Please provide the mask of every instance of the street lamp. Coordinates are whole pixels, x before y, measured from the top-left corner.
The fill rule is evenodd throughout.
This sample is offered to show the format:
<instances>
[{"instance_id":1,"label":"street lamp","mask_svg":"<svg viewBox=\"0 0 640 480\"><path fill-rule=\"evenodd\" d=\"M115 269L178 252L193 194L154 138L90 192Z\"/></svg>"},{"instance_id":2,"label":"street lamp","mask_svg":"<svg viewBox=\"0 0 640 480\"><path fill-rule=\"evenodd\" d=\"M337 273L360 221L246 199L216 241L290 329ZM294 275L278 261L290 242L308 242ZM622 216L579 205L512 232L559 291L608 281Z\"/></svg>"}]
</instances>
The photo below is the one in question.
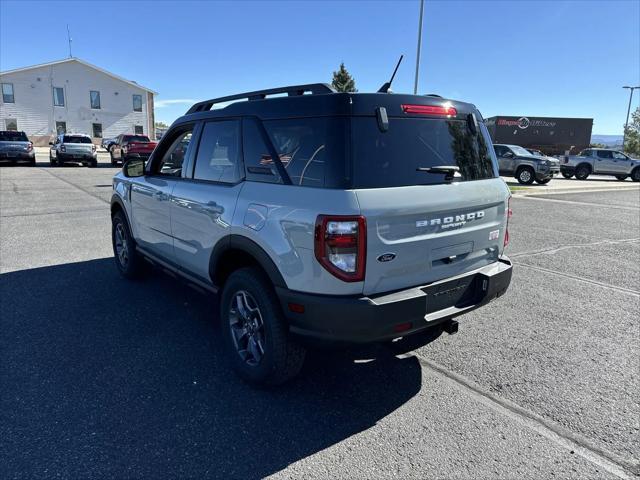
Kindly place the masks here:
<instances>
[{"instance_id":1,"label":"street lamp","mask_svg":"<svg viewBox=\"0 0 640 480\"><path fill-rule=\"evenodd\" d=\"M625 89L629 89L630 91L630 96L628 105L628 109L626 119L624 131L623 136L623 140L622 149L624 152L624 148L626 139L626 135L630 110L632 101L633 91L636 89L640 89L640 86L633 86L635 87L628 86L624 86L621 88Z\"/></svg>"},{"instance_id":2,"label":"street lamp","mask_svg":"<svg viewBox=\"0 0 640 480\"><path fill-rule=\"evenodd\" d=\"M418 31L418 41L417 46L416 65L414 86L414 95L416 95L418 90L419 69L421 50L422 36L423 16L424 4L424 0L420 0L419 26Z\"/></svg>"}]
</instances>

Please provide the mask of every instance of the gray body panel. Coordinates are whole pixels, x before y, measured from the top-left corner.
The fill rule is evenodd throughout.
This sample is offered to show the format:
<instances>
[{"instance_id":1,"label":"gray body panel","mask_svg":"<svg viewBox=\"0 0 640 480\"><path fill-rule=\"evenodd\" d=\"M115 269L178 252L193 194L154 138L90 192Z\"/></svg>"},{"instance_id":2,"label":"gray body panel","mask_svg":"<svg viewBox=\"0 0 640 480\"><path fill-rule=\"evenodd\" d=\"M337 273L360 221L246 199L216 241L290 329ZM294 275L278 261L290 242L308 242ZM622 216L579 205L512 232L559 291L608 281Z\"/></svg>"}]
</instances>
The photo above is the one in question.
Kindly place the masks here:
<instances>
[{"instance_id":1,"label":"gray body panel","mask_svg":"<svg viewBox=\"0 0 640 480\"><path fill-rule=\"evenodd\" d=\"M29 155L28 148L31 142L27 141L0 141L0 157L14 157L16 156L21 157Z\"/></svg>"},{"instance_id":2,"label":"gray body panel","mask_svg":"<svg viewBox=\"0 0 640 480\"><path fill-rule=\"evenodd\" d=\"M93 143L68 143L64 142L64 135L58 135L54 144L50 146L50 155L52 158L63 157L71 159L77 156L78 160L83 160L90 159L97 160L97 152L93 150ZM60 148L64 146L64 152ZM85 136L87 138L91 137ZM75 136L79 135L72 135Z\"/></svg>"},{"instance_id":3,"label":"gray body panel","mask_svg":"<svg viewBox=\"0 0 640 480\"><path fill-rule=\"evenodd\" d=\"M562 167L576 168L578 165L585 164L589 165L593 174L608 175L630 175L634 169L640 166L640 159L631 158L621 152L614 150L593 148L586 150L584 155L579 155L564 157Z\"/></svg>"},{"instance_id":4,"label":"gray body panel","mask_svg":"<svg viewBox=\"0 0 640 480\"><path fill-rule=\"evenodd\" d=\"M501 175L515 175L519 168L526 166L531 167L538 178L547 178L551 177L559 172L560 164L558 160L551 157L540 157L532 154L526 155L515 154L511 149L511 145L497 144L493 146L496 148L496 154L498 161L499 171ZM507 156L503 154L509 152L513 156Z\"/></svg>"}]
</instances>

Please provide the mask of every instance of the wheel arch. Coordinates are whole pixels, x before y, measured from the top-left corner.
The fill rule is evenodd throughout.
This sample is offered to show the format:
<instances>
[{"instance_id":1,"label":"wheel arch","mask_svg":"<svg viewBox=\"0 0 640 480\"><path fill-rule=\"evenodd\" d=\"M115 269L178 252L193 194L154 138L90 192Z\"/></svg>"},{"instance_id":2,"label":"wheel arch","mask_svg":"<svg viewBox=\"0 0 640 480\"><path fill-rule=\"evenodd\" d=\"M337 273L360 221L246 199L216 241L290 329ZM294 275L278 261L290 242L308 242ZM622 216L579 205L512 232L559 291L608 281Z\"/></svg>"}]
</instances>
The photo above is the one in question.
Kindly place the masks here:
<instances>
[{"instance_id":1,"label":"wheel arch","mask_svg":"<svg viewBox=\"0 0 640 480\"><path fill-rule=\"evenodd\" d=\"M591 164L587 162L581 162L575 166L575 171L576 171L582 166L586 166L588 169L590 174L591 173L593 172L593 168Z\"/></svg>"},{"instance_id":2,"label":"wheel arch","mask_svg":"<svg viewBox=\"0 0 640 480\"><path fill-rule=\"evenodd\" d=\"M232 234L225 237L218 242L211 255L209 263L209 275L212 282L216 287L221 288L228 277L231 273L239 268L250 266L255 266L261 269L270 280L274 286L286 288L287 286L281 273L275 263L264 249L254 241L241 235Z\"/></svg>"}]
</instances>

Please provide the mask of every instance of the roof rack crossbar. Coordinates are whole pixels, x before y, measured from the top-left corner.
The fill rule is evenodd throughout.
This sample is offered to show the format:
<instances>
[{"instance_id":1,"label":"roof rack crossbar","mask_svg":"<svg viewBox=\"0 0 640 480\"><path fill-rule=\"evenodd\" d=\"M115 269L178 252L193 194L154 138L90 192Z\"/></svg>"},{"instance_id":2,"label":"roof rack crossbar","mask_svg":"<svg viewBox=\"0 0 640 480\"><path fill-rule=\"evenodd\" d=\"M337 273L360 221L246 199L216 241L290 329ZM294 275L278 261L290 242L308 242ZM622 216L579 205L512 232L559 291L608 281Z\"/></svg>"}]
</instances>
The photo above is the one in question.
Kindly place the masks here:
<instances>
[{"instance_id":1,"label":"roof rack crossbar","mask_svg":"<svg viewBox=\"0 0 640 480\"><path fill-rule=\"evenodd\" d=\"M208 111L216 104L237 100L245 99L251 101L264 99L269 95L281 94L285 93L289 96L299 96L309 92L312 94L324 94L337 92L331 86L325 83L314 83L316 84L297 85L249 92L223 97L211 99L194 104L186 113L189 114L199 112Z\"/></svg>"}]
</instances>

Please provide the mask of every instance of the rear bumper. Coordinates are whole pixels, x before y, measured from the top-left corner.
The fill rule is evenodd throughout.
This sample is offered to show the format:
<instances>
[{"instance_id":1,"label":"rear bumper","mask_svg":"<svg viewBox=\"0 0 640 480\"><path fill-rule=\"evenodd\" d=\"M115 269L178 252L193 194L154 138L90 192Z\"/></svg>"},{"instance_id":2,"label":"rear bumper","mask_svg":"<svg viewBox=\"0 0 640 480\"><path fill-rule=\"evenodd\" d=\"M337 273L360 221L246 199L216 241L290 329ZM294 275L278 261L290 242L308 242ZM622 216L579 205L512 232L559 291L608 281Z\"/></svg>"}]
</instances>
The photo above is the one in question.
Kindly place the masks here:
<instances>
[{"instance_id":1,"label":"rear bumper","mask_svg":"<svg viewBox=\"0 0 640 480\"><path fill-rule=\"evenodd\" d=\"M508 258L503 256L497 262L477 270L429 284L392 293L367 297L346 297L306 294L278 287L276 289L283 311L289 322L292 334L311 339L330 342L365 343L388 340L417 333L480 307L505 293L510 283L512 274L512 264ZM290 303L304 306L304 313L294 313L289 307Z\"/></svg>"},{"instance_id":2,"label":"rear bumper","mask_svg":"<svg viewBox=\"0 0 640 480\"><path fill-rule=\"evenodd\" d=\"M97 160L97 155L88 153L87 154L81 153L62 153L58 152L55 158L59 161L76 161L74 162L92 161Z\"/></svg>"},{"instance_id":3,"label":"rear bumper","mask_svg":"<svg viewBox=\"0 0 640 480\"><path fill-rule=\"evenodd\" d=\"M0 152L0 161L18 161L31 162L35 161L35 152Z\"/></svg>"}]
</instances>

